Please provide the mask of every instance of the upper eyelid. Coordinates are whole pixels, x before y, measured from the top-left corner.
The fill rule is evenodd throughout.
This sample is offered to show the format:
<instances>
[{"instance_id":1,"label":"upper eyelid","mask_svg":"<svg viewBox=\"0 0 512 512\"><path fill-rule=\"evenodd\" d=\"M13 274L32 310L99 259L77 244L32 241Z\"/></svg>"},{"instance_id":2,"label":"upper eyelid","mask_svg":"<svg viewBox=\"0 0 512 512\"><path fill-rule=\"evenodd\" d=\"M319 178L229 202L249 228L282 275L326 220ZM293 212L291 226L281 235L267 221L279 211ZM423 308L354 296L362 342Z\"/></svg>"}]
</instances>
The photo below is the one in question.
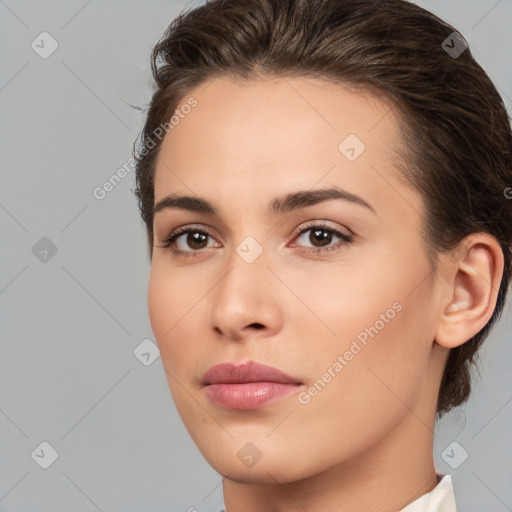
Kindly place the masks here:
<instances>
[{"instance_id":1,"label":"upper eyelid","mask_svg":"<svg viewBox=\"0 0 512 512\"><path fill-rule=\"evenodd\" d=\"M316 227L320 227L327 230L337 231L343 234L343 230L349 231L347 235L353 235L353 233L348 227L344 226L340 227L337 225L334 226L329 223L333 221L323 220L315 220L311 221L308 221L304 224L299 225L294 231L294 233L298 234L302 231Z\"/></svg>"}]
</instances>

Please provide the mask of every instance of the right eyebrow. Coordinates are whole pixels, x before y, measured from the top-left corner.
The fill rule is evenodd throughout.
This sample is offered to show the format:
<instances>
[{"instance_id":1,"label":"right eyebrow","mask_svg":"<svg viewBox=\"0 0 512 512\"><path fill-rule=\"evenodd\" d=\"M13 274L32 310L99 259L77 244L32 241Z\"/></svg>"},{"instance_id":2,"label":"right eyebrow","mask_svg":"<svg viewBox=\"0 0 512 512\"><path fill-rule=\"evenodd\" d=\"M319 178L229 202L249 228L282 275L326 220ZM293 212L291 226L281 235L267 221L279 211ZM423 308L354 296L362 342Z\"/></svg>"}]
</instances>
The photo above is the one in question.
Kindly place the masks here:
<instances>
[{"instance_id":1,"label":"right eyebrow","mask_svg":"<svg viewBox=\"0 0 512 512\"><path fill-rule=\"evenodd\" d=\"M201 198L190 196L178 196L175 194L166 196L155 204L153 211L153 215L166 209L183 209L185 210L203 213L217 214L217 211L210 202Z\"/></svg>"}]
</instances>

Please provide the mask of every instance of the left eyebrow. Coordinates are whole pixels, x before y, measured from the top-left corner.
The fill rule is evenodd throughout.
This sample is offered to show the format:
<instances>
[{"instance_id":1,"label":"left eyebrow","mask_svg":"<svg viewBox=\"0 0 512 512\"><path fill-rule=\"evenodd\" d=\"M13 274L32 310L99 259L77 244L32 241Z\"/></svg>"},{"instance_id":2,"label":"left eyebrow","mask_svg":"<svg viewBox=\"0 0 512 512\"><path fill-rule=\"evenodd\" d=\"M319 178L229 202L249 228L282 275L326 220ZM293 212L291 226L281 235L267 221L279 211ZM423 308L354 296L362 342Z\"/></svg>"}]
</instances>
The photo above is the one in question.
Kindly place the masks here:
<instances>
[{"instance_id":1,"label":"left eyebrow","mask_svg":"<svg viewBox=\"0 0 512 512\"><path fill-rule=\"evenodd\" d=\"M269 215L273 216L314 205L329 200L344 200L364 207L376 214L374 208L366 201L360 197L354 194L337 187L327 189L300 191L288 194L271 200L267 208ZM153 213L154 215L160 211L174 208L203 213L207 213L217 215L218 211L210 202L202 198L190 196L180 196L175 194L171 194L158 201L154 206Z\"/></svg>"},{"instance_id":2,"label":"left eyebrow","mask_svg":"<svg viewBox=\"0 0 512 512\"><path fill-rule=\"evenodd\" d=\"M296 209L300 209L329 200L344 200L364 207L376 214L375 210L370 204L360 197L354 194L337 187L325 189L302 191L295 192L282 197L273 199L268 206L268 214L275 215L282 213L286 213Z\"/></svg>"}]
</instances>

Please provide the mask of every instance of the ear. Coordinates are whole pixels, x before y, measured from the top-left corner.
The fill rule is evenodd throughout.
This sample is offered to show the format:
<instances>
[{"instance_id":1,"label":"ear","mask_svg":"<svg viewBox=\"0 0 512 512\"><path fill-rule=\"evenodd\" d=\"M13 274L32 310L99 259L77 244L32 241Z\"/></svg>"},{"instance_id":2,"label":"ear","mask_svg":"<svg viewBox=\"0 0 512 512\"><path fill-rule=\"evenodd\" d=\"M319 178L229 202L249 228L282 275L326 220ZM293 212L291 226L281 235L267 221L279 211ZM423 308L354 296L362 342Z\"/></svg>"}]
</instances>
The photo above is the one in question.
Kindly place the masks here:
<instances>
[{"instance_id":1,"label":"ear","mask_svg":"<svg viewBox=\"0 0 512 512\"><path fill-rule=\"evenodd\" d=\"M465 238L452 253L452 264L449 265L447 273L447 289L446 298L441 305L442 309L437 328L435 338L437 344L446 348L453 348L462 344L470 339L485 326L493 314L496 304L504 267L504 257L501 247L496 238L486 233L473 233Z\"/></svg>"}]
</instances>

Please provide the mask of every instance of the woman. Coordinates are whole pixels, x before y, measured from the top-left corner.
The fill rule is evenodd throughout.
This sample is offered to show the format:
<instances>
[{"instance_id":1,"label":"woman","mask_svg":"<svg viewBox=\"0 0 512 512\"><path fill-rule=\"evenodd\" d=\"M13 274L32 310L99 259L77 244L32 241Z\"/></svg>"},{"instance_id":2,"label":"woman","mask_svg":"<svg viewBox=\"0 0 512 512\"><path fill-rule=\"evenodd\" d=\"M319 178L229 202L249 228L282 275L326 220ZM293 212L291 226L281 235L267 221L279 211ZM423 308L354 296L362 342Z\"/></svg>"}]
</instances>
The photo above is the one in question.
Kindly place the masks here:
<instances>
[{"instance_id":1,"label":"woman","mask_svg":"<svg viewBox=\"0 0 512 512\"><path fill-rule=\"evenodd\" d=\"M187 430L207 461L222 475L225 512L346 510L351 511L456 511L451 477L435 471L432 452L434 420L469 399L472 360L503 309L512 269L512 210L508 192L512 180L512 138L508 115L497 91L454 28L412 3L400 0L213 0L177 17L152 52L152 65L156 84L137 154L137 196L148 237L151 266L148 293L149 314L174 402Z\"/></svg>"}]
</instances>

